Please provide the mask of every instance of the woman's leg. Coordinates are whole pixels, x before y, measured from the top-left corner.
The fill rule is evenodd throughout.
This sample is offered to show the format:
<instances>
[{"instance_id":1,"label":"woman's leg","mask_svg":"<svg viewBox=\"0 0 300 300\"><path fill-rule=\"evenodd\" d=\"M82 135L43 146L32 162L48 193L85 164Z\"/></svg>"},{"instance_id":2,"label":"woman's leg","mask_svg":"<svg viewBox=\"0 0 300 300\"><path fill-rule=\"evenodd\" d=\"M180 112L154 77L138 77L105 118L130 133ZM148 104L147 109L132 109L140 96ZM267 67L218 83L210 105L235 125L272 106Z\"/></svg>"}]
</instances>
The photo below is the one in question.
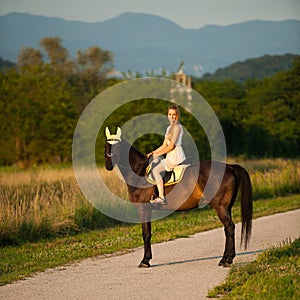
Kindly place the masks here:
<instances>
[{"instance_id":1,"label":"woman's leg","mask_svg":"<svg viewBox=\"0 0 300 300\"><path fill-rule=\"evenodd\" d=\"M163 175L165 171L164 163L162 162L161 162L153 168L152 173L154 178L156 182L157 188L158 188L159 198L165 199L164 198L164 192L163 179Z\"/></svg>"},{"instance_id":2,"label":"woman's leg","mask_svg":"<svg viewBox=\"0 0 300 300\"><path fill-rule=\"evenodd\" d=\"M163 180L159 180L161 181L157 182L158 194L159 192L159 197L164 199L164 191Z\"/></svg>"}]
</instances>

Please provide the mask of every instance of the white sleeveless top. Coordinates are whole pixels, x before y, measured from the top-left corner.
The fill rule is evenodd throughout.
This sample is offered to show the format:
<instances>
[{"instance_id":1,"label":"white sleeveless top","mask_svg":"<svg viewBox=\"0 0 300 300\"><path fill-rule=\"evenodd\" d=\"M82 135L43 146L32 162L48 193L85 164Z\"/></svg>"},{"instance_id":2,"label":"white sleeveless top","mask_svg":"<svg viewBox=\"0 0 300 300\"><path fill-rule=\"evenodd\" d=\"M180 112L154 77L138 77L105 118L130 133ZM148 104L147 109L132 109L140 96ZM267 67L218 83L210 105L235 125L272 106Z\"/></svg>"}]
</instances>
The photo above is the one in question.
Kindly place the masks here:
<instances>
[{"instance_id":1,"label":"white sleeveless top","mask_svg":"<svg viewBox=\"0 0 300 300\"><path fill-rule=\"evenodd\" d=\"M183 132L183 128L181 124L179 124L180 130L180 132L175 143L175 148L166 155L166 160L167 166L169 169L173 169L176 166L183 162L186 158L182 145ZM167 141L168 146L170 142L167 138L171 125L167 128L166 132L165 137L167 140Z\"/></svg>"}]
</instances>

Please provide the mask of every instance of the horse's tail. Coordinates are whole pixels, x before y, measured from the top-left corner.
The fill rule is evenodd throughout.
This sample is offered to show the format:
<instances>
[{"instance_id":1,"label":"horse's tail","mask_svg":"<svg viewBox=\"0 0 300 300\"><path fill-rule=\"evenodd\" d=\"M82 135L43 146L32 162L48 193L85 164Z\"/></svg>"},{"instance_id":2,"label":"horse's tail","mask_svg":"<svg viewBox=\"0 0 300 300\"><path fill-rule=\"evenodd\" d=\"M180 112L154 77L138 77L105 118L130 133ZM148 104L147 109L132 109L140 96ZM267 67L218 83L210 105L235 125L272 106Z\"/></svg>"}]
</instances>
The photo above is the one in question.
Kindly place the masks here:
<instances>
[{"instance_id":1,"label":"horse's tail","mask_svg":"<svg viewBox=\"0 0 300 300\"><path fill-rule=\"evenodd\" d=\"M230 165L233 167L234 173L237 179L237 188L241 187L240 188L241 213L242 217L242 223L241 242L241 246L244 242L245 249L246 249L251 236L252 224L252 213L253 209L252 200L252 187L249 174L244 168L239 165Z\"/></svg>"}]
</instances>

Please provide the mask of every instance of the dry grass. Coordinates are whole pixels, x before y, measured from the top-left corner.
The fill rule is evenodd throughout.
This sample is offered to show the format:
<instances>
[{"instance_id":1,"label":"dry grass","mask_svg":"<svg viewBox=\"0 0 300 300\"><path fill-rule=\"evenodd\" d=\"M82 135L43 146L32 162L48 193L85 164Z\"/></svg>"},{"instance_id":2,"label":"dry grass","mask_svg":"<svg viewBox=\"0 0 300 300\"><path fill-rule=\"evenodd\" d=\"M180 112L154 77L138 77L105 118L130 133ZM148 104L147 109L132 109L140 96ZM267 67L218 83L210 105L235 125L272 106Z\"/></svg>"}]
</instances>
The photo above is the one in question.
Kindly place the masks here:
<instances>
[{"instance_id":1,"label":"dry grass","mask_svg":"<svg viewBox=\"0 0 300 300\"><path fill-rule=\"evenodd\" d=\"M1 205L0 216L0 245L3 244L19 243L27 240L33 241L39 238L55 236L70 233L74 233L80 231L82 226L86 228L90 226L96 226L97 219L103 223L98 226L105 226L106 218L91 205L83 196L78 186L72 169L57 170L47 169L48 170L11 172L2 173L0 179L0 201ZM118 179L116 174L108 172L104 170L99 170L102 178L109 188L121 197L128 194L127 193L125 184Z\"/></svg>"},{"instance_id":2,"label":"dry grass","mask_svg":"<svg viewBox=\"0 0 300 300\"><path fill-rule=\"evenodd\" d=\"M16 186L22 184L30 184L34 181L35 182L46 182L50 183L59 180L66 180L75 179L74 173L72 167L67 169L49 169L29 170L4 172L0 173L0 185L12 185Z\"/></svg>"},{"instance_id":3,"label":"dry grass","mask_svg":"<svg viewBox=\"0 0 300 300\"><path fill-rule=\"evenodd\" d=\"M20 243L24 241L78 232L84 228L93 228L97 226L105 226L111 221L95 209L83 196L77 184L72 168L58 170L50 169L13 172L2 172L0 176L0 244ZM241 163L250 173L255 199L262 199L300 193L300 161L292 160L278 159L274 160L265 160L247 161ZM119 179L116 173L100 169L99 171L103 180L114 193L123 199L127 199L127 191L125 183Z\"/></svg>"},{"instance_id":4,"label":"dry grass","mask_svg":"<svg viewBox=\"0 0 300 300\"><path fill-rule=\"evenodd\" d=\"M248 171L250 175L253 188L254 199L258 199L274 197L287 195L292 194L300 193L300 160L274 159L263 159L261 160L253 160L244 162L240 162Z\"/></svg>"}]
</instances>

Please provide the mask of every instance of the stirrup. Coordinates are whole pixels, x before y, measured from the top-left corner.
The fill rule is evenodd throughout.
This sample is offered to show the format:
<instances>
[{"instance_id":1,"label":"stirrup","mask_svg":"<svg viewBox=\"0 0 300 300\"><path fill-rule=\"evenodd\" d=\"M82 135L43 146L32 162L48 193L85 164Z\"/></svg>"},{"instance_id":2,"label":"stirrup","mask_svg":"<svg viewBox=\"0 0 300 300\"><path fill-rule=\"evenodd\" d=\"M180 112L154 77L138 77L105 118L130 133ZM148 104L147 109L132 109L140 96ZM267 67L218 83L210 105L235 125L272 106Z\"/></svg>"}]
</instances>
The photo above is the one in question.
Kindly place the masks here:
<instances>
[{"instance_id":1,"label":"stirrup","mask_svg":"<svg viewBox=\"0 0 300 300\"><path fill-rule=\"evenodd\" d=\"M151 202L149 203L156 205L167 205L167 203L166 199L161 197L158 197L154 199L149 201Z\"/></svg>"}]
</instances>

